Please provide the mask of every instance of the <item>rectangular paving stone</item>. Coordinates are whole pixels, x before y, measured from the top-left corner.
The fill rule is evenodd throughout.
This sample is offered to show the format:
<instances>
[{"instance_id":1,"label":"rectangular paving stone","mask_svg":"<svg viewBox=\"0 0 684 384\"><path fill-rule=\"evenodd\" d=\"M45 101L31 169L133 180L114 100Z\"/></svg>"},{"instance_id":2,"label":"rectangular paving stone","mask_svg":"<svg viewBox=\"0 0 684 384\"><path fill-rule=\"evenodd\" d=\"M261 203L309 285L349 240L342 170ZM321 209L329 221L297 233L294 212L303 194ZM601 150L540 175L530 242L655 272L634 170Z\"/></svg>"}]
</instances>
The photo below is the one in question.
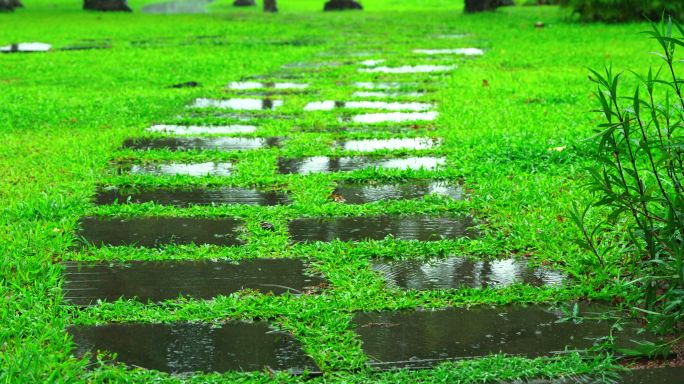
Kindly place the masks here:
<instances>
[{"instance_id":1,"label":"rectangular paving stone","mask_svg":"<svg viewBox=\"0 0 684 384\"><path fill-rule=\"evenodd\" d=\"M245 81L240 82L232 82L226 87L232 90L255 90L262 89L297 90L309 88L309 84L305 83L281 82L263 82Z\"/></svg>"},{"instance_id":2,"label":"rectangular paving stone","mask_svg":"<svg viewBox=\"0 0 684 384\"><path fill-rule=\"evenodd\" d=\"M280 147L281 139L277 137L261 138L229 137L165 137L163 138L144 138L128 139L124 141L123 148L137 150L162 150L178 151L201 150L236 151Z\"/></svg>"},{"instance_id":3,"label":"rectangular paving stone","mask_svg":"<svg viewBox=\"0 0 684 384\"><path fill-rule=\"evenodd\" d=\"M351 117L351 122L355 123L364 124L396 123L412 121L434 121L438 116L438 112L434 111L430 111L428 112L399 112L377 113L370 113L355 115Z\"/></svg>"},{"instance_id":4,"label":"rectangular paving stone","mask_svg":"<svg viewBox=\"0 0 684 384\"><path fill-rule=\"evenodd\" d=\"M180 207L186 207L192 205L209 205L236 204L266 206L285 205L290 203L290 199L286 193L274 190L263 190L250 188L230 187L214 188L176 189L144 189L140 191L128 192L115 188L99 188L95 197L95 205L126 204L133 203L138 204L152 202L162 205L168 205Z\"/></svg>"},{"instance_id":5,"label":"rectangular paving stone","mask_svg":"<svg viewBox=\"0 0 684 384\"><path fill-rule=\"evenodd\" d=\"M242 240L238 239L239 229L245 223L241 220L233 218L151 217L132 218L100 217L84 217L79 220L80 229L79 234L88 242L98 246L129 246L158 247L168 244L207 244L231 246L244 244Z\"/></svg>"},{"instance_id":6,"label":"rectangular paving stone","mask_svg":"<svg viewBox=\"0 0 684 384\"><path fill-rule=\"evenodd\" d=\"M530 268L526 261L512 258L496 260L479 260L475 261L464 257L453 256L446 258L435 258L424 260L408 260L376 259L372 261L372 269L380 274L391 288L422 290L471 288L499 288L509 286L513 284L525 284L538 287L545 286L562 286L566 280L565 276L559 272L543 268Z\"/></svg>"},{"instance_id":7,"label":"rectangular paving stone","mask_svg":"<svg viewBox=\"0 0 684 384\"><path fill-rule=\"evenodd\" d=\"M417 98L424 97L427 93L420 91L404 92L392 91L394 92L382 91L356 91L352 93L352 97L361 98L378 98L382 99L389 98Z\"/></svg>"},{"instance_id":8,"label":"rectangular paving stone","mask_svg":"<svg viewBox=\"0 0 684 384\"><path fill-rule=\"evenodd\" d=\"M233 125L220 125L210 126L204 125L154 125L146 130L150 132L174 135L212 134L245 134L254 133L257 129L257 127L253 125L247 125L235 124Z\"/></svg>"},{"instance_id":9,"label":"rectangular paving stone","mask_svg":"<svg viewBox=\"0 0 684 384\"><path fill-rule=\"evenodd\" d=\"M395 200L404 200L419 199L432 194L447 197L457 200L463 199L463 192L461 187L455 183L441 181L421 180L406 181L408 182L386 184L374 183L370 184L366 183L338 182L332 196L335 201L348 204L364 204L378 201Z\"/></svg>"},{"instance_id":10,"label":"rectangular paving stone","mask_svg":"<svg viewBox=\"0 0 684 384\"><path fill-rule=\"evenodd\" d=\"M122 174L150 175L155 176L174 176L181 175L198 177L205 176L228 176L232 174L233 168L233 163L229 162L214 162L192 163L173 163L147 163L143 164L125 163L119 164L119 173Z\"/></svg>"},{"instance_id":11,"label":"rectangular paving stone","mask_svg":"<svg viewBox=\"0 0 684 384\"><path fill-rule=\"evenodd\" d=\"M454 65L404 65L406 66L393 67L383 66L368 68L361 68L357 71L368 73L378 73L399 74L422 73L447 72L452 71L458 67Z\"/></svg>"},{"instance_id":12,"label":"rectangular paving stone","mask_svg":"<svg viewBox=\"0 0 684 384\"><path fill-rule=\"evenodd\" d=\"M329 111L335 109L370 109L394 111L427 111L435 108L435 105L427 103L417 102L395 102L373 101L329 101L319 101L311 102L305 105L304 111Z\"/></svg>"},{"instance_id":13,"label":"rectangular paving stone","mask_svg":"<svg viewBox=\"0 0 684 384\"><path fill-rule=\"evenodd\" d=\"M239 110L271 110L276 109L283 105L283 100L275 100L267 98L262 99L254 98L243 98L219 99L197 98L191 107L194 108L213 108Z\"/></svg>"},{"instance_id":14,"label":"rectangular paving stone","mask_svg":"<svg viewBox=\"0 0 684 384\"><path fill-rule=\"evenodd\" d=\"M151 324L141 323L110 324L95 326L72 326L67 329L68 334L72 336L76 346L74 354L80 356L100 350L117 354L116 361L130 366L176 374L225 372L234 371L263 371L267 369L300 374L306 372L320 372L314 361L302 350L301 345L290 333L276 330L264 321L247 322L232 321L220 324L194 323Z\"/></svg>"},{"instance_id":15,"label":"rectangular paving stone","mask_svg":"<svg viewBox=\"0 0 684 384\"><path fill-rule=\"evenodd\" d=\"M371 152L381 150L422 150L434 148L435 146L439 145L440 141L434 139L422 137L423 138L402 138L380 139L339 140L335 142L335 147L341 150L364 152Z\"/></svg>"},{"instance_id":16,"label":"rectangular paving stone","mask_svg":"<svg viewBox=\"0 0 684 384\"><path fill-rule=\"evenodd\" d=\"M474 56L480 56L484 54L484 50L477 48L456 48L454 49L414 49L413 53L419 54L430 55L451 55Z\"/></svg>"},{"instance_id":17,"label":"rectangular paving stone","mask_svg":"<svg viewBox=\"0 0 684 384\"><path fill-rule=\"evenodd\" d=\"M123 263L90 263L68 262L64 263L63 282L62 288L67 301L74 305L83 306L96 304L98 300L107 301L114 301L120 298L157 302L182 296L208 300L220 295L226 296L232 293L246 289L257 290L262 293L280 295L286 293L298 294L324 284L323 278L305 273L308 264L296 259L254 259L236 262L228 261L130 261Z\"/></svg>"},{"instance_id":18,"label":"rectangular paving stone","mask_svg":"<svg viewBox=\"0 0 684 384\"><path fill-rule=\"evenodd\" d=\"M295 243L319 242L330 242L334 240L349 241L382 240L389 236L402 240L435 241L473 236L475 233L472 227L472 219L468 217L461 218L435 217L424 215L398 216L343 217L333 218L308 218L296 219L289 222L288 229L291 238Z\"/></svg>"},{"instance_id":19,"label":"rectangular paving stone","mask_svg":"<svg viewBox=\"0 0 684 384\"><path fill-rule=\"evenodd\" d=\"M362 341L364 351L370 360L370 365L381 369L398 368L427 368L443 361L478 357L499 353L532 357L557 354L569 349L586 349L593 345L592 339L609 336L612 321L596 321L587 319L581 323L557 321L566 316L560 311L554 311L538 306L505 306L493 308L452 308L440 310L396 311L357 313L353 320L356 332ZM618 344L624 346L635 333L628 329L622 334L617 334ZM585 310L603 312L606 308L596 306Z\"/></svg>"},{"instance_id":20,"label":"rectangular paving stone","mask_svg":"<svg viewBox=\"0 0 684 384\"><path fill-rule=\"evenodd\" d=\"M281 174L298 174L325 173L362 170L369 168L395 169L404 170L415 170L422 169L433 170L440 166L445 164L445 158L441 157L418 157L396 158L375 158L358 156L352 157L330 157L320 156L294 159L278 158L278 172Z\"/></svg>"}]
</instances>

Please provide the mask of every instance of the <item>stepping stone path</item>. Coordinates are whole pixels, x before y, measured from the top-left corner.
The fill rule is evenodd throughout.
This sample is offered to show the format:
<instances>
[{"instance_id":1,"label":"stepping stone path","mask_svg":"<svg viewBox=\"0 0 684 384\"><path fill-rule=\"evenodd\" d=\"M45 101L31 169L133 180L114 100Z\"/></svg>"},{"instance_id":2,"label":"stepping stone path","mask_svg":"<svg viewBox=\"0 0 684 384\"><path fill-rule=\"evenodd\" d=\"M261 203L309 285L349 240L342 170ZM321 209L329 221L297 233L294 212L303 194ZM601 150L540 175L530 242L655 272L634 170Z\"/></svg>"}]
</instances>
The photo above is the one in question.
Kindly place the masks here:
<instances>
[{"instance_id":1,"label":"stepping stone path","mask_svg":"<svg viewBox=\"0 0 684 384\"><path fill-rule=\"evenodd\" d=\"M438 120L438 104L419 100L429 93L421 88L421 76L447 75L458 67L447 63L432 66L426 57L481 56L485 52L477 48L411 49L412 62L399 65L387 58L355 59L348 100L306 100L299 112L334 116L346 126L329 128L338 135L325 153L296 157L288 154L288 142L301 134L288 110L288 97L304 98L323 90L304 80L303 70L316 70L320 76L351 64L345 62L291 63L281 75L265 74L227 84L228 99L197 98L180 118L214 118L215 124L155 124L145 130L147 136L124 141L126 160L118 162L115 177L134 180L100 186L93 201L102 213L81 218L78 233L85 243L79 250L98 251L116 248L152 254L179 246L240 250L244 247L262 247L261 236L279 236L292 247L323 246L310 243L396 241L421 245L428 242L468 241L478 236L473 217L442 210L437 215L412 212L357 215L322 217L284 217L274 224L257 220L245 212L272 210L276 216L300 199L292 181L315 182L321 173L336 175L323 204L335 209L371 204L381 212L384 205L421 200L454 203L464 198L463 185L442 173L447 165L441 137L408 135L388 138L400 128ZM397 367L428 368L442 361L478 357L496 353L530 356L552 355L568 348L586 349L593 343L586 338L608 336L609 321L558 322L563 313L535 305L421 310L354 312L348 329L359 339L370 366L381 369ZM305 352L307 348L277 315L263 320L224 318L222 322L126 323L70 326L68 332L76 342L76 356L99 350L115 353L119 363L171 373L246 371L283 371L297 374L317 372L331 362L315 361ZM121 299L138 301L148 305L184 297L201 302L249 289L259 295L320 295L336 284L319 271L315 251L297 259L263 257L209 260L204 259L137 261L67 261L63 263L64 292L67 303L77 307L97 306ZM562 273L544 268L532 268L520 259L473 260L457 256L434 258L403 258L386 256L369 259L368 272L384 282L388 291L413 290L502 289L516 284L554 289L572 283ZM280 185L231 185L232 177L245 177L240 161L257 162L262 172ZM260 123L231 124L228 120L269 120L291 125L293 135L269 138ZM187 216L132 214L134 206L187 209ZM282 90L277 99L244 96L251 91L267 92ZM384 181L372 179L376 170L400 176ZM211 208L228 206L231 213L211 216ZM179 152L170 157L146 157L145 153L168 155L169 150ZM213 183L193 185L191 180L206 180ZM127 213L118 217L117 208ZM447 34L444 39L462 37ZM632 331L626 326L625 337Z\"/></svg>"}]
</instances>

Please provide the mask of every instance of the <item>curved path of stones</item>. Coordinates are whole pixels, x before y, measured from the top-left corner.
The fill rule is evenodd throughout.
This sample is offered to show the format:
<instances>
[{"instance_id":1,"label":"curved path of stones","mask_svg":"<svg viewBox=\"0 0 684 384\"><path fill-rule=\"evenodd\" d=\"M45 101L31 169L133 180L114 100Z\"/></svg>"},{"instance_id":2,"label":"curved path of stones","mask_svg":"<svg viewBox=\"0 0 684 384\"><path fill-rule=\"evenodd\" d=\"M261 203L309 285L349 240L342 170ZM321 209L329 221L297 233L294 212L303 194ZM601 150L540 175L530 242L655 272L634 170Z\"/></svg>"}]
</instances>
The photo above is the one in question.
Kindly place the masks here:
<instances>
[{"instance_id":1,"label":"curved path of stones","mask_svg":"<svg viewBox=\"0 0 684 384\"><path fill-rule=\"evenodd\" d=\"M400 204L403 200L427 199L462 200L464 187L454 178L437 173L448 166L439 148L445 138L432 136L426 128L438 121L439 107L432 93L456 67L456 62L475 65L483 51L475 48L416 49L396 58L376 57L362 53L347 54L345 62L294 63L284 66L283 71L227 84L228 98L212 95L194 100L177 122L150 126L145 137L126 140L116 171L120 180L137 176L135 188L103 184L95 199L103 214L82 218L80 223L86 251L107 250L106 262L66 262L64 290L70 303L84 310L123 298L139 301L142 314L150 308L146 304L187 297L200 303L241 291L265 295L310 298L334 289L345 270L331 277L316 259L316 246L331 242L362 243L371 239L422 242L477 238L476 217L404 212L398 214L326 215L326 201L352 206L368 204ZM120 322L133 314L112 315L109 324L72 326L69 330L80 354L99 350L117 353L117 360L127 365L173 373L251 371L319 372L354 365L334 362L345 354L307 354L315 348L294 335L310 333L307 340L345 339L343 330L314 328L326 325L325 309L320 309L321 321L300 327L290 324L284 327L277 308L268 309L271 318L214 322ZM536 306L524 307L508 306L496 308L386 311L363 312L349 306L351 323L341 327L354 330L351 345L361 345L364 361L376 370L400 367L427 368L444 361L500 353L528 356L541 356L591 346L590 339L608 335L610 324L557 322L564 314ZM529 268L519 260L476 261L455 256L433 260L373 258L371 270L389 289L425 290L497 287L519 284L538 286L560 286L568 282L556 271ZM311 199L322 203L319 217L284 217L281 223L259 220L260 212L294 204L307 187L317 183L316 174L364 173L371 169L389 170L408 177L339 179L330 195ZM324 77L330 69L352 65L360 80L344 85L353 91L343 100L321 100L306 75ZM316 131L337 132L332 154L288 155L287 143L302 142L320 149ZM224 184L221 178L239 175L242 165L229 156L235 153L255 153L256 169L264 169L264 175L245 175L240 186ZM246 250L235 257L206 260L201 253L184 258L184 244ZM275 155L277 175L291 178L289 188L249 184L249 177L268 175ZM297 120L287 137L269 135L257 123L274 119L287 125ZM234 215L195 216L193 208L233 206ZM279 113L293 96L307 100L293 116ZM282 258L281 248L302 245L308 257ZM151 207L152 215L137 215L136 207ZM193 183L193 179L219 180L210 186ZM138 153L148 153L148 161L134 160ZM250 211L248 222L239 213ZM258 257L239 257L253 251ZM154 256L167 251L168 259Z\"/></svg>"}]
</instances>

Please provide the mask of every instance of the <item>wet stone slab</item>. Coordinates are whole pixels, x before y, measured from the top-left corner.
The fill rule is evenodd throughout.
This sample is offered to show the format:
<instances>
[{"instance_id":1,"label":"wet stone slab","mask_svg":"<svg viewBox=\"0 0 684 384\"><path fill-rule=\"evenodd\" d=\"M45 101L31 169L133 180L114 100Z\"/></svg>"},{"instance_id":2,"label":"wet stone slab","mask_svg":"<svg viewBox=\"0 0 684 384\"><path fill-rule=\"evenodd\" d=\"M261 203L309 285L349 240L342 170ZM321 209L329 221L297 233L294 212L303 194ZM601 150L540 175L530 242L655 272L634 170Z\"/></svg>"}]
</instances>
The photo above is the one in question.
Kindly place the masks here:
<instances>
[{"instance_id":1,"label":"wet stone slab","mask_svg":"<svg viewBox=\"0 0 684 384\"><path fill-rule=\"evenodd\" d=\"M288 225L288 230L291 238L295 243L322 242L330 242L334 240L349 241L382 240L389 236L401 240L434 241L474 236L474 231L472 227L472 219L468 217L461 218L435 217L424 215L415 215L411 216L380 216L358 217L320 218L303 218L290 221Z\"/></svg>"},{"instance_id":2,"label":"wet stone slab","mask_svg":"<svg viewBox=\"0 0 684 384\"><path fill-rule=\"evenodd\" d=\"M368 68L360 68L359 71L369 73L378 73L399 74L422 73L433 73L450 72L458 67L454 65L407 65L405 66L393 67L383 66Z\"/></svg>"},{"instance_id":3,"label":"wet stone slab","mask_svg":"<svg viewBox=\"0 0 684 384\"><path fill-rule=\"evenodd\" d=\"M431 149L438 145L440 141L429 138L394 138L392 139L372 139L352 140L336 141L334 146L338 149L348 151L371 152L381 150L420 150Z\"/></svg>"},{"instance_id":4,"label":"wet stone slab","mask_svg":"<svg viewBox=\"0 0 684 384\"><path fill-rule=\"evenodd\" d=\"M114 218L84 217L79 220L80 229L79 234L85 241L99 247L106 246L128 246L159 247L169 244L193 244L200 245L207 244L228 246L245 244L242 240L238 238L240 229L244 224L243 220L232 218L192 218L172 217Z\"/></svg>"},{"instance_id":5,"label":"wet stone slab","mask_svg":"<svg viewBox=\"0 0 684 384\"><path fill-rule=\"evenodd\" d=\"M214 1L212 0L184 0L180 1L176 1L156 3L147 5L141 8L141 13L154 14L199 14L208 13L207 6Z\"/></svg>"},{"instance_id":6,"label":"wet stone slab","mask_svg":"<svg viewBox=\"0 0 684 384\"><path fill-rule=\"evenodd\" d=\"M137 150L162 150L178 151L201 150L236 151L279 147L281 143L281 138L274 137L264 138L224 137L167 137L163 138L150 138L128 139L123 143L123 148Z\"/></svg>"},{"instance_id":7,"label":"wet stone slab","mask_svg":"<svg viewBox=\"0 0 684 384\"><path fill-rule=\"evenodd\" d=\"M12 44L5 46L0 46L0 53L28 53L45 52L50 51L52 47L50 44L35 42L31 42L27 43L20 43Z\"/></svg>"},{"instance_id":8,"label":"wet stone slab","mask_svg":"<svg viewBox=\"0 0 684 384\"><path fill-rule=\"evenodd\" d=\"M117 354L116 360L131 367L139 367L177 374L200 372L206 373L236 371L263 371L267 369L301 374L305 371L318 372L318 368L312 359L304 353L299 342L290 333L275 330L265 321L248 322L233 321L221 324L193 323L153 324L136 323L111 324L96 326L72 326L66 330L73 338L76 348L74 352L77 356L82 356L89 352L104 351Z\"/></svg>"},{"instance_id":9,"label":"wet stone slab","mask_svg":"<svg viewBox=\"0 0 684 384\"><path fill-rule=\"evenodd\" d=\"M453 183L437 181L423 180L417 180L408 182L389 184L370 184L343 182L338 183L333 193L332 198L336 201L348 204L364 204L378 201L419 199L429 195L436 195L448 197L457 200L463 199L463 192L461 186Z\"/></svg>"},{"instance_id":10,"label":"wet stone slab","mask_svg":"<svg viewBox=\"0 0 684 384\"><path fill-rule=\"evenodd\" d=\"M308 103L304 108L305 111L329 111L335 109L370 109L396 111L427 111L435 108L435 105L427 103L413 102L394 102L372 101L329 101L317 101Z\"/></svg>"},{"instance_id":11,"label":"wet stone slab","mask_svg":"<svg viewBox=\"0 0 684 384\"><path fill-rule=\"evenodd\" d=\"M474 56L480 56L484 54L484 50L477 48L457 48L453 49L416 49L412 52L418 54L431 55L451 55Z\"/></svg>"},{"instance_id":12,"label":"wet stone slab","mask_svg":"<svg viewBox=\"0 0 684 384\"><path fill-rule=\"evenodd\" d=\"M257 127L253 125L244 125L237 124L233 125L202 126L196 125L155 125L147 129L148 132L160 133L164 134L175 135L212 134L247 134L254 133L257 129Z\"/></svg>"},{"instance_id":13,"label":"wet stone slab","mask_svg":"<svg viewBox=\"0 0 684 384\"><path fill-rule=\"evenodd\" d=\"M425 96L425 92L421 91L410 92L386 91L357 91L352 93L352 97L365 98L377 98L381 99L392 98L419 98Z\"/></svg>"},{"instance_id":14,"label":"wet stone slab","mask_svg":"<svg viewBox=\"0 0 684 384\"><path fill-rule=\"evenodd\" d=\"M445 164L445 159L441 157L423 157L391 158L349 157L342 157L338 158L321 156L322 157L314 157L295 159L278 158L278 172L281 174L297 174L326 173L361 170L369 168L391 169L402 170L417 170L422 169L429 170L433 170Z\"/></svg>"},{"instance_id":15,"label":"wet stone slab","mask_svg":"<svg viewBox=\"0 0 684 384\"><path fill-rule=\"evenodd\" d=\"M647 369L632 370L623 374L620 384L680 384L684 382L684 366L678 367L670 367Z\"/></svg>"},{"instance_id":16,"label":"wet stone slab","mask_svg":"<svg viewBox=\"0 0 684 384\"><path fill-rule=\"evenodd\" d=\"M135 299L144 302L152 301L156 302L178 298L180 295L197 299L209 300L221 295L226 296L232 293L246 289L256 290L262 293L280 295L285 293L300 294L325 284L323 279L306 273L308 265L301 260L291 259L256 259L237 262L223 261L163 261L155 262L133 261L122 263L64 263L63 282L62 288L67 301L74 305L83 306L97 304L97 300L108 301L115 301L120 298Z\"/></svg>"},{"instance_id":17,"label":"wet stone slab","mask_svg":"<svg viewBox=\"0 0 684 384\"><path fill-rule=\"evenodd\" d=\"M290 199L286 193L274 190L261 190L253 188L226 187L218 188L172 189L158 189L135 191L129 192L115 188L99 188L95 197L95 205L126 204L138 204L152 202L161 205L167 205L181 207L187 207L191 205L223 205L236 204L262 206L286 205L290 203Z\"/></svg>"},{"instance_id":18,"label":"wet stone slab","mask_svg":"<svg viewBox=\"0 0 684 384\"><path fill-rule=\"evenodd\" d=\"M426 112L402 112L380 113L370 113L355 115L351 117L351 122L355 123L366 124L394 123L398 123L416 121L434 121L438 116L438 112L434 111L430 111Z\"/></svg>"},{"instance_id":19,"label":"wet stone slab","mask_svg":"<svg viewBox=\"0 0 684 384\"><path fill-rule=\"evenodd\" d=\"M234 165L229 162L206 162L202 163L163 163L157 164L153 163L139 164L120 164L119 169L119 173L123 174L125 173L139 175L166 176L174 176L181 175L198 177L205 176L228 176L232 174Z\"/></svg>"},{"instance_id":20,"label":"wet stone slab","mask_svg":"<svg viewBox=\"0 0 684 384\"><path fill-rule=\"evenodd\" d=\"M308 88L309 84L305 83L283 82L262 82L245 81L241 82L231 82L227 87L228 89L233 90L260 90L264 89L271 90L300 90Z\"/></svg>"},{"instance_id":21,"label":"wet stone slab","mask_svg":"<svg viewBox=\"0 0 684 384\"><path fill-rule=\"evenodd\" d=\"M541 268L535 269L529 267L525 261L513 259L474 261L467 258L454 256L447 258L437 258L426 260L402 260L380 259L372 260L372 269L380 274L391 288L398 288L418 290L473 288L500 288L516 284L525 284L538 287L545 286L562 286L565 280L564 275L559 272Z\"/></svg>"},{"instance_id":22,"label":"wet stone slab","mask_svg":"<svg viewBox=\"0 0 684 384\"><path fill-rule=\"evenodd\" d=\"M215 99L199 98L190 106L193 108L213 108L239 110L273 110L283 105L283 101L281 100L250 98Z\"/></svg>"},{"instance_id":23,"label":"wet stone slab","mask_svg":"<svg viewBox=\"0 0 684 384\"><path fill-rule=\"evenodd\" d=\"M443 361L478 357L499 353L532 357L562 353L567 349L586 349L593 345L592 339L610 335L613 322L609 320L597 321L586 319L581 323L557 321L567 316L561 311L548 309L538 306L506 306L495 308L453 308L438 310L358 313L353 320L358 335L362 341L364 351L371 360L370 365L382 369L401 367L426 368ZM628 330L623 335L617 334L618 344L624 346L634 334ZM603 308L585 310L604 312Z\"/></svg>"}]
</instances>

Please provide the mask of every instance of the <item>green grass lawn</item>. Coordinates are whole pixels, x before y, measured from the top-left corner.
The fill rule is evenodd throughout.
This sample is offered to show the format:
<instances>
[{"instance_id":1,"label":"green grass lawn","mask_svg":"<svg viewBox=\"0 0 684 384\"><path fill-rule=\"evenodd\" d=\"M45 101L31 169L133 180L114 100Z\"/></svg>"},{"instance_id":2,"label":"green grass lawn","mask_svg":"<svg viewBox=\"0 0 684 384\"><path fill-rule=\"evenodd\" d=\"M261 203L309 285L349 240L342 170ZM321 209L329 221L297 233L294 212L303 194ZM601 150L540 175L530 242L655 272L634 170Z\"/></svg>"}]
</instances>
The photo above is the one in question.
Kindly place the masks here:
<instances>
[{"instance_id":1,"label":"green grass lawn","mask_svg":"<svg viewBox=\"0 0 684 384\"><path fill-rule=\"evenodd\" d=\"M353 311L518 303L553 303L585 298L627 303L635 298L621 276L625 271L614 261L604 270L572 241L580 234L566 217L572 202L587 199L580 189L590 157L589 137L600 118L589 113L596 106L586 67L600 68L611 60L618 67L640 71L656 62L654 44L639 34L647 24L585 25L572 22L556 7L506 7L495 13L465 16L459 0L364 0L365 11L323 14L320 0L284 0L279 14L265 15L255 9L236 9L226 0L211 5L212 14L171 16L82 12L80 3L57 0L35 0L12 14L0 14L0 45L24 41L48 42L59 48L86 39L108 39L112 49L0 55L0 224L0 381L8 383L30 382L266 382L274 379L267 373L178 376L108 365L89 366L89 361L71 357L71 342L64 329L69 325L111 322L160 322L266 318L294 333L325 374L314 381L347 382L481 382L545 376L609 372L617 361L607 355L530 359L496 356L441 365L429 371L376 373L364 366L367 360L350 324ZM339 124L335 112L300 113L305 103L315 100L348 100L351 81L373 81L373 75L358 73L353 65L312 70L305 80L319 93L284 96L285 105L273 114L292 114L292 119L261 118L257 136L288 136L284 148L235 153L207 152L134 151L120 149L125 138L150 135L143 130L155 123L172 123L196 97L228 97L223 86L244 77L281 71L281 65L294 62L361 61L354 52L374 52L370 58L387 58L389 64L414 64L426 61L410 53L413 48L481 47L487 52L480 59L437 58L430 62L460 66L448 77L400 76L408 81L425 81L437 91L424 99L439 105L440 119L402 136L443 138L443 144L435 149L397 153L446 156L448 168L438 171L372 171L304 176L276 174L276 158L340 154L329 145L339 137L369 138L397 136L381 132L342 134L314 132L318 128ZM179 299L149 305L126 299L78 310L62 302L60 260L148 260L258 257L309 257L332 284L319 295L273 296L248 291L207 301ZM536 288L520 285L498 290L404 291L386 289L381 278L368 269L371 257L420 258L454 254L480 258L520 257L563 271L574 278L569 288ZM82 248L76 234L78 218L87 215L126 216L236 216L247 222L245 247L171 246L157 250L130 247ZM289 246L286 220L306 216L374 215L383 213L474 214L481 236L474 240L445 240L426 244L395 240ZM225 206L176 208L152 204L96 206L90 201L98 184L140 188L159 185L272 185L292 191L294 204L280 207ZM379 202L357 207L328 201L335 180L395 180L427 177L463 181L469 198L459 202L433 197L415 201ZM235 177L155 177L119 175L111 161L218 160L237 160ZM168 85L197 80L201 88L172 89ZM274 233L260 228L261 220L275 224ZM278 374L278 380L296 382L305 379ZM211 118L197 117L185 122L212 122ZM461 40L435 37L463 33ZM136 0L130 4L137 11L145 2ZM383 75L375 79L397 80L397 76ZM544 21L546 28L535 28L536 21Z\"/></svg>"}]
</instances>

